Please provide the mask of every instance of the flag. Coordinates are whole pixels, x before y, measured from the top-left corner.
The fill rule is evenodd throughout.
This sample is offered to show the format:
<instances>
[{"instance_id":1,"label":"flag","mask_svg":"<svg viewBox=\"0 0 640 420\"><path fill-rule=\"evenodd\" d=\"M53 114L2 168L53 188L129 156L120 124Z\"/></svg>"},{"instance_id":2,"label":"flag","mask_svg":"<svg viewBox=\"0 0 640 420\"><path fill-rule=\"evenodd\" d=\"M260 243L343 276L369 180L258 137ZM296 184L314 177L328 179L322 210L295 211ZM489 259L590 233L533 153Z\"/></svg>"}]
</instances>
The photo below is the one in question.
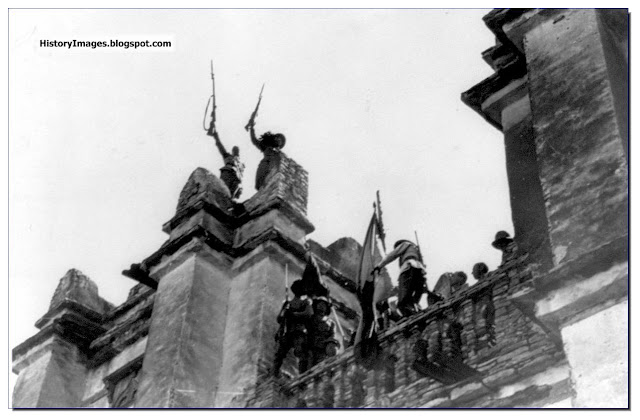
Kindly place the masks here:
<instances>
[{"instance_id":1,"label":"flag","mask_svg":"<svg viewBox=\"0 0 640 420\"><path fill-rule=\"evenodd\" d=\"M388 298L391 294L392 285L388 277L379 275L373 276L372 271L382 258L378 245L379 229L380 224L374 212L368 227L361 253L357 277L357 293L362 311L354 343L356 361L366 364L375 361L378 351L376 317L376 303Z\"/></svg>"}]
</instances>

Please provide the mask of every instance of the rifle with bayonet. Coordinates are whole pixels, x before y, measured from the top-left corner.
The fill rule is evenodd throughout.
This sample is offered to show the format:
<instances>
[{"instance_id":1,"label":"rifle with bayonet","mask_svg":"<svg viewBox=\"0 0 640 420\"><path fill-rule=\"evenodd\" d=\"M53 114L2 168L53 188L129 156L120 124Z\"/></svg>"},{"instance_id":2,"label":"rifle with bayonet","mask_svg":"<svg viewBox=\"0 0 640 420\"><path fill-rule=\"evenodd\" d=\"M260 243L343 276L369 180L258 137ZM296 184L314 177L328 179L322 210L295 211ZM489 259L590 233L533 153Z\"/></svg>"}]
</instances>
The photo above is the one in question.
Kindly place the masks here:
<instances>
[{"instance_id":1,"label":"rifle with bayonet","mask_svg":"<svg viewBox=\"0 0 640 420\"><path fill-rule=\"evenodd\" d=\"M382 246L386 255L386 246L385 242L386 234L384 228L382 216L382 212L380 196L380 192L378 189L376 192L376 203L374 203L374 207L376 214L376 218L378 226L378 231Z\"/></svg>"},{"instance_id":2,"label":"rifle with bayonet","mask_svg":"<svg viewBox=\"0 0 640 420\"><path fill-rule=\"evenodd\" d=\"M206 106L205 111L203 122L203 127L207 134L212 136L215 130L216 114L216 109L215 86L215 76L214 76L212 60L211 61L211 70L210 68L212 83L212 94L209 98ZM208 129L205 123L206 122L207 112L209 107L211 103L211 112L210 116L211 118Z\"/></svg>"},{"instance_id":3,"label":"rifle with bayonet","mask_svg":"<svg viewBox=\"0 0 640 420\"><path fill-rule=\"evenodd\" d=\"M257 104L253 112L250 117L249 121L248 122L244 127L246 131L248 131L250 127L254 126L256 117L257 117L258 112L261 101L264 88L265 84L263 83L259 96Z\"/></svg>"}]
</instances>

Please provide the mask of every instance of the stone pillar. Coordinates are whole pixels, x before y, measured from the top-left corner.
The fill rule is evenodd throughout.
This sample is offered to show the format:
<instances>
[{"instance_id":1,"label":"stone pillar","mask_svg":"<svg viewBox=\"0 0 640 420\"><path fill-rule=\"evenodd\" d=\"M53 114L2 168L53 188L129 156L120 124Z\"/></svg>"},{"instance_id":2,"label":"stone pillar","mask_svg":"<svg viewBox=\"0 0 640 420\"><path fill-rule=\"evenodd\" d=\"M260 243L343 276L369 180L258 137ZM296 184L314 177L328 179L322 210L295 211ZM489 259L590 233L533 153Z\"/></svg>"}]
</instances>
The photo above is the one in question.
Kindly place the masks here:
<instances>
[{"instance_id":1,"label":"stone pillar","mask_svg":"<svg viewBox=\"0 0 640 420\"><path fill-rule=\"evenodd\" d=\"M275 335L278 327L276 319L285 298L285 268L288 267L289 285L301 276L304 268L302 243L313 228L306 218L307 188L307 172L283 153L279 168L255 196L244 203L248 213L243 224L235 230L234 248L243 251L234 261L232 269L234 275L230 292L230 303L223 351L224 357L221 385L215 402L218 407L244 407L255 392L257 386L270 377L276 349Z\"/></svg>"},{"instance_id":2,"label":"stone pillar","mask_svg":"<svg viewBox=\"0 0 640 420\"><path fill-rule=\"evenodd\" d=\"M561 9L496 9L483 19L496 36L499 45L484 53L497 73L463 94L463 100L490 122L504 131L507 148L507 166L513 200L512 173L534 174L525 168L534 161L543 204L546 229L543 245L548 248L548 264L541 266L533 280L511 297L562 346L572 369L571 375L575 396L573 403L576 407L625 407L628 403L627 377L628 327L626 320L628 295L628 179L627 148L628 26L628 13L623 10ZM526 80L526 89L517 100L499 100L515 90L519 80ZM524 200L512 204L516 226L516 213L531 204ZM514 74L508 71L518 61L527 63L522 72ZM532 227L543 225L534 223L525 227L533 239ZM604 384L597 392L598 382Z\"/></svg>"},{"instance_id":3,"label":"stone pillar","mask_svg":"<svg viewBox=\"0 0 640 420\"><path fill-rule=\"evenodd\" d=\"M629 382L627 361L629 356L627 339L628 335L628 301L624 301L615 305L596 313L589 317L562 328L562 336L565 350L571 369L571 377L575 392L572 405L578 408L620 408L629 406L628 395L628 386ZM594 332L598 334L594 340Z\"/></svg>"},{"instance_id":4,"label":"stone pillar","mask_svg":"<svg viewBox=\"0 0 640 420\"><path fill-rule=\"evenodd\" d=\"M148 340L135 407L214 407L245 406L254 400L257 387L270 375L275 349L276 319L284 299L285 283L285 266L289 268L290 283L302 274L304 237L314 228L306 219L307 181L306 172L283 153L279 165L270 175L258 193L242 204L233 203L226 188L217 177L200 168L193 173L181 193L176 215L163 228L171 237L158 251L142 263L158 283Z\"/></svg>"},{"instance_id":5,"label":"stone pillar","mask_svg":"<svg viewBox=\"0 0 640 420\"><path fill-rule=\"evenodd\" d=\"M522 33L522 45L526 55L537 153L543 190L545 195L550 238L555 268L549 276L537 280L537 291L547 292L536 304L536 315L560 326L565 351L572 369L571 375L575 392L574 407L624 407L628 404L627 327L626 317L628 272L628 200L627 129L619 123L626 118L620 113L629 103L619 104L625 80L611 76L619 73L619 67L627 68L627 62L608 56L613 47L606 44L599 17L608 14L594 10L582 9L537 13L538 21L533 25L515 23L505 31L515 39Z\"/></svg>"},{"instance_id":6,"label":"stone pillar","mask_svg":"<svg viewBox=\"0 0 640 420\"><path fill-rule=\"evenodd\" d=\"M551 244L555 265L570 260L628 235L628 172L623 135L619 126L614 101L613 84L617 81L610 79L596 12L591 9L558 10L524 33L523 43L527 61L536 145L541 180L546 202Z\"/></svg>"},{"instance_id":7,"label":"stone pillar","mask_svg":"<svg viewBox=\"0 0 640 420\"><path fill-rule=\"evenodd\" d=\"M135 405L139 408L156 407L213 407L222 363L222 343L224 338L231 277L229 270L232 260L227 252L232 228L226 223L230 216L228 210L232 205L228 197L228 191L217 178L202 169L197 169L190 178L181 194L176 216L165 227L165 231L170 234L170 239L162 248L143 263L150 269L150 276L159 281Z\"/></svg>"},{"instance_id":8,"label":"stone pillar","mask_svg":"<svg viewBox=\"0 0 640 420\"><path fill-rule=\"evenodd\" d=\"M13 372L19 375L13 394L13 408L52 408L77 407L81 406L87 372L86 361L89 344L105 330L101 325L103 315L113 306L100 298L96 284L78 270L72 269L61 279L52 299L49 311L35 324L41 331L15 348L13 352Z\"/></svg>"}]
</instances>

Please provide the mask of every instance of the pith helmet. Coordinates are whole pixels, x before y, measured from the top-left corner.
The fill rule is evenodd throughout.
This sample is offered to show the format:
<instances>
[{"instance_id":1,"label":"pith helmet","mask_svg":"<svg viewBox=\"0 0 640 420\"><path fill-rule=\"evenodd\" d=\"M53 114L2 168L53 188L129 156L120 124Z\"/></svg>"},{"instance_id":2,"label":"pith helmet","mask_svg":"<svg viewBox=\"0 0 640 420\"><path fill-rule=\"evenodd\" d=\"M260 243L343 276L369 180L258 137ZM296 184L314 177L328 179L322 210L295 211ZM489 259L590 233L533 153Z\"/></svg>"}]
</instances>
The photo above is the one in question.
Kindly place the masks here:
<instances>
[{"instance_id":1,"label":"pith helmet","mask_svg":"<svg viewBox=\"0 0 640 420\"><path fill-rule=\"evenodd\" d=\"M411 241L404 239L403 239L396 241L394 244L394 248L398 247L401 243L406 242L412 243Z\"/></svg>"},{"instance_id":2,"label":"pith helmet","mask_svg":"<svg viewBox=\"0 0 640 420\"><path fill-rule=\"evenodd\" d=\"M492 243L493 247L498 249L513 242L513 240L510 236L510 234L505 231L500 231L495 234L495 239Z\"/></svg>"}]
</instances>

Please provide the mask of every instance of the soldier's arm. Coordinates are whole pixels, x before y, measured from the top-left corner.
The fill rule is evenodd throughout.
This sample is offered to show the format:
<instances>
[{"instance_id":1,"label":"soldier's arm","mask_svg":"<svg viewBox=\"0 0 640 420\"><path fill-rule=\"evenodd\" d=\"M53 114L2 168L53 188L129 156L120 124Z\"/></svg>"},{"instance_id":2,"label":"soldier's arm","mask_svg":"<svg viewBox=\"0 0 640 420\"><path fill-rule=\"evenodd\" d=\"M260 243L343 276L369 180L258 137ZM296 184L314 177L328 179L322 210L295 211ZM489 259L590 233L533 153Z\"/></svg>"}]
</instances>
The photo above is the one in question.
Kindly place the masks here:
<instances>
[{"instance_id":1,"label":"soldier's arm","mask_svg":"<svg viewBox=\"0 0 640 420\"><path fill-rule=\"evenodd\" d=\"M376 267L377 269L381 269L401 256L406 250L408 246L410 246L408 242L404 242L392 250Z\"/></svg>"},{"instance_id":2,"label":"soldier's arm","mask_svg":"<svg viewBox=\"0 0 640 420\"><path fill-rule=\"evenodd\" d=\"M280 323L284 322L284 321L286 317L286 312L289 307L289 301L285 301L277 317L277 322Z\"/></svg>"},{"instance_id":3,"label":"soldier's arm","mask_svg":"<svg viewBox=\"0 0 640 420\"><path fill-rule=\"evenodd\" d=\"M252 142L258 149L262 151L263 150L262 146L260 142L257 138L255 133L255 129L253 124L249 126L250 137Z\"/></svg>"},{"instance_id":4,"label":"soldier's arm","mask_svg":"<svg viewBox=\"0 0 640 420\"><path fill-rule=\"evenodd\" d=\"M229 154L229 153L221 142L217 131L213 130L213 136L215 140L216 144L217 147L221 155L225 158L230 155Z\"/></svg>"}]
</instances>

